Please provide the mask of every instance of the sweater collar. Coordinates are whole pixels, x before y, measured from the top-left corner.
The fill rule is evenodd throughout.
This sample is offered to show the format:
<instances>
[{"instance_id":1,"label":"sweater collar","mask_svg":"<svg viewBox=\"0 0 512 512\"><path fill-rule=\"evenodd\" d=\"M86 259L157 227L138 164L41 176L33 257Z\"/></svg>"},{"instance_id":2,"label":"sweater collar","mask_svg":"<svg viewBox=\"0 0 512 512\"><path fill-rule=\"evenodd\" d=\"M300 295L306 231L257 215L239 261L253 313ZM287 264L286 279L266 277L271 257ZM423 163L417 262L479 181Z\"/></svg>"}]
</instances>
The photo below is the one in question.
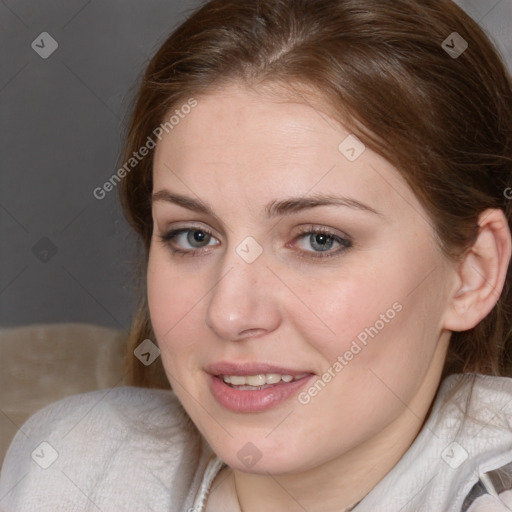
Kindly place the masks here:
<instances>
[{"instance_id":1,"label":"sweater collar","mask_svg":"<svg viewBox=\"0 0 512 512\"><path fill-rule=\"evenodd\" d=\"M384 511L417 512L439 510L448 512L461 510L463 501L481 474L504 465L512 460L512 433L509 418L512 418L512 379L471 374L455 374L446 378L441 385L427 421L409 449L395 466L354 509L354 512Z\"/></svg>"}]
</instances>

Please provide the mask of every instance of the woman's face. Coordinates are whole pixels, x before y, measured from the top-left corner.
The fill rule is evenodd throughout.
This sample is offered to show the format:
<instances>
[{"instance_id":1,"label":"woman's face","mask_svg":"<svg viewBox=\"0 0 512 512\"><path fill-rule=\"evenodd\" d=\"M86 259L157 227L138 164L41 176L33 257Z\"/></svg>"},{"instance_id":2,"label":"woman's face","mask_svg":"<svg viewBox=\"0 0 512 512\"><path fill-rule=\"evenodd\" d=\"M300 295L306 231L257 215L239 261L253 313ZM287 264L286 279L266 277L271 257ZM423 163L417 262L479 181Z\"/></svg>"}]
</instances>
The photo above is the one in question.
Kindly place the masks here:
<instances>
[{"instance_id":1,"label":"woman's face","mask_svg":"<svg viewBox=\"0 0 512 512\"><path fill-rule=\"evenodd\" d=\"M455 272L438 248L426 213L394 167L369 149L359 146L347 130L324 112L303 103L290 102L235 86L197 98L197 106L165 135L155 150L153 204L154 230L148 267L148 290L151 318L169 381L186 410L219 457L236 469L249 472L281 474L306 470L352 455L377 449L385 438L389 449L406 439L409 444L419 430L436 391L449 338L443 324Z\"/></svg>"}]
</instances>

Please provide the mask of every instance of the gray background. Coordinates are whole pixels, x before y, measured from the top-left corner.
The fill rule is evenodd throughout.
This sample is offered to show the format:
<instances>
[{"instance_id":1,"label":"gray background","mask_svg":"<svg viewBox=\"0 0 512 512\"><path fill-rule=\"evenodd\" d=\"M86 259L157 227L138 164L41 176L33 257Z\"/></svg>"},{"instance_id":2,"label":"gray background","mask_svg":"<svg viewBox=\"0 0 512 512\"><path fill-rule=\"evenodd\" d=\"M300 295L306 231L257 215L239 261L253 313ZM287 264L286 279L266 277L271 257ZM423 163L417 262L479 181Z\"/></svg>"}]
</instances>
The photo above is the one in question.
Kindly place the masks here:
<instances>
[{"instance_id":1,"label":"gray background","mask_svg":"<svg viewBox=\"0 0 512 512\"><path fill-rule=\"evenodd\" d=\"M134 301L134 239L122 217L115 190L100 202L91 193L116 172L127 113L139 78L147 61L168 34L199 1L166 0L0 0L0 326L61 322L86 322L112 327L129 327ZM489 32L512 68L512 0L475 0L458 2ZM42 59L30 45L43 32L48 32L58 43L58 49L47 59Z\"/></svg>"}]
</instances>

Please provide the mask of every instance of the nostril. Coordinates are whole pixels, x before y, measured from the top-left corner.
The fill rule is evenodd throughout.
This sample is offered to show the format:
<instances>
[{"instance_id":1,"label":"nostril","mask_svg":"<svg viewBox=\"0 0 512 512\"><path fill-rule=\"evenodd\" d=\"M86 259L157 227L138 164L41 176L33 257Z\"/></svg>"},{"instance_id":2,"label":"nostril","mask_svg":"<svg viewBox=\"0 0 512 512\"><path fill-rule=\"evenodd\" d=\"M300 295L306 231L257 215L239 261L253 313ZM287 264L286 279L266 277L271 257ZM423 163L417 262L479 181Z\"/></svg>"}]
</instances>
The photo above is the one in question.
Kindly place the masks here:
<instances>
[{"instance_id":1,"label":"nostril","mask_svg":"<svg viewBox=\"0 0 512 512\"><path fill-rule=\"evenodd\" d=\"M267 332L263 329L258 328L256 329L252 328L250 329L246 329L241 332L240 333L240 338L248 338L261 336Z\"/></svg>"}]
</instances>

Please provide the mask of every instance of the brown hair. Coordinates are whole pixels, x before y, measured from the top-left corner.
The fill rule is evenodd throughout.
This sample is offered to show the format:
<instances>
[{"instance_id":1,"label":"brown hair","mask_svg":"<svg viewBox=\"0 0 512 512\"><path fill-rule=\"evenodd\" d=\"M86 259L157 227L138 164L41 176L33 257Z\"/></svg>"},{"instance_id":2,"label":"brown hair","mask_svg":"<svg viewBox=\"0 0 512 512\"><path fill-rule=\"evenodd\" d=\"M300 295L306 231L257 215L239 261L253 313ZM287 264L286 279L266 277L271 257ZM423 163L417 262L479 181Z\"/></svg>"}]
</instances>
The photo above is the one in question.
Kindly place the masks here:
<instances>
[{"instance_id":1,"label":"brown hair","mask_svg":"<svg viewBox=\"0 0 512 512\"><path fill-rule=\"evenodd\" d=\"M479 213L488 208L503 208L511 226L511 205L503 193L512 183L512 81L499 54L480 27L451 0L213 0L206 3L173 32L153 58L144 74L130 123L124 159L144 145L171 109L190 98L237 80L251 86L262 84L281 84L293 91L315 91L330 107L332 116L345 123L365 144L396 167L428 212L440 245L447 256L457 259L473 244ZM148 311L144 279L152 230L151 204L152 180L152 153L138 163L121 182L120 193L126 217L143 241L141 297L131 332L130 383L143 386L169 387L160 359L147 368L133 357L133 350L145 337L154 339ZM509 269L504 289L493 311L472 330L452 333L443 376L459 372L474 372L503 376L511 373L511 278ZM449 55L445 47L455 45L455 31L469 44L461 56Z\"/></svg>"}]
</instances>

